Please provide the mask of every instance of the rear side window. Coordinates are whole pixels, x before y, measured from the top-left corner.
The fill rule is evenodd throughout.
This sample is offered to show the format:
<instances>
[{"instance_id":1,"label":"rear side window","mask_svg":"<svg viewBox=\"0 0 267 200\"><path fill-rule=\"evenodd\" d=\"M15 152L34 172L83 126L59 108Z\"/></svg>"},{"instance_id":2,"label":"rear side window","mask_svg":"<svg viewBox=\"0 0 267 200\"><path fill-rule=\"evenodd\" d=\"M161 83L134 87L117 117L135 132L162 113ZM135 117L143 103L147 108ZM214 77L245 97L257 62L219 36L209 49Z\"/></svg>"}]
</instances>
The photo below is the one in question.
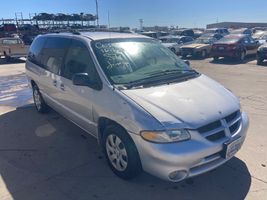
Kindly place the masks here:
<instances>
[{"instance_id":1,"label":"rear side window","mask_svg":"<svg viewBox=\"0 0 267 200\"><path fill-rule=\"evenodd\" d=\"M44 68L53 73L58 74L59 72L60 67L62 66L64 57L71 42L71 39L66 38L54 37L48 37L42 50L42 57L41 62Z\"/></svg>"},{"instance_id":2,"label":"rear side window","mask_svg":"<svg viewBox=\"0 0 267 200\"><path fill-rule=\"evenodd\" d=\"M28 60L33 63L37 65L42 66L41 63L41 52L43 47L46 40L47 39L43 37L39 37L35 39L30 48L28 56Z\"/></svg>"},{"instance_id":3,"label":"rear side window","mask_svg":"<svg viewBox=\"0 0 267 200\"><path fill-rule=\"evenodd\" d=\"M65 59L64 64L64 68L61 74L64 77L68 79L72 79L73 75L77 73L88 73L91 79L97 79L98 77L95 67L95 66L88 50L88 49L85 44L80 41L76 40L73 40L67 53Z\"/></svg>"}]
</instances>

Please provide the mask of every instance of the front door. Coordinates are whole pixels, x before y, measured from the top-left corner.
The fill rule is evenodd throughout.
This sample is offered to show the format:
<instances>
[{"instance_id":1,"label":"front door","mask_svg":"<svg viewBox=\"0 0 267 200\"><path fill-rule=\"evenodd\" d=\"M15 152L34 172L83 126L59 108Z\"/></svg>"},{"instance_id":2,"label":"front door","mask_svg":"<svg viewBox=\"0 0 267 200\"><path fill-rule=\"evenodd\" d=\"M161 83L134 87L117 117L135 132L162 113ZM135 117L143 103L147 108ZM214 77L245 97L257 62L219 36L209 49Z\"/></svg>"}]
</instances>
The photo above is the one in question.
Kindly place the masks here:
<instances>
[{"instance_id":1,"label":"front door","mask_svg":"<svg viewBox=\"0 0 267 200\"><path fill-rule=\"evenodd\" d=\"M61 73L59 85L60 90L61 90L59 102L64 106L64 114L71 120L95 136L97 126L93 118L93 99L98 95L100 91L98 91L88 86L78 86L73 84L72 79L74 74L81 73L87 73L92 79L99 78L97 73L92 59L86 44L79 40L73 40L66 55Z\"/></svg>"}]
</instances>

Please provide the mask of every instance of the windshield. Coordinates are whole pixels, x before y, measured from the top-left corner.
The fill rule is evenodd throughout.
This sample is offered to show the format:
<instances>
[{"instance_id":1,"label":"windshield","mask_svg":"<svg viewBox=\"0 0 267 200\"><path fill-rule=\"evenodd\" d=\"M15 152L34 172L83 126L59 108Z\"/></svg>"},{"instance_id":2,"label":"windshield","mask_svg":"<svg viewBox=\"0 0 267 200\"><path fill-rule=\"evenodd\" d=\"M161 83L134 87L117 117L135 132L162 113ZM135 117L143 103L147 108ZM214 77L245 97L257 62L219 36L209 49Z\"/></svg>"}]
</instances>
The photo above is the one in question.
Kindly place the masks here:
<instances>
[{"instance_id":1,"label":"windshield","mask_svg":"<svg viewBox=\"0 0 267 200\"><path fill-rule=\"evenodd\" d=\"M241 38L236 38L238 37L234 38L228 37L230 38L225 37L221 39L217 42L228 43L237 43L240 39Z\"/></svg>"},{"instance_id":2,"label":"windshield","mask_svg":"<svg viewBox=\"0 0 267 200\"><path fill-rule=\"evenodd\" d=\"M139 82L144 80L149 81L154 78L171 78L168 76L173 75L181 77L189 73L193 74L193 70L186 64L181 60L167 48L162 45L158 42L150 39L112 39L108 40L103 40L92 42L92 46L99 62L102 68L110 80L114 84L130 84Z\"/></svg>"},{"instance_id":3,"label":"windshield","mask_svg":"<svg viewBox=\"0 0 267 200\"><path fill-rule=\"evenodd\" d=\"M214 42L216 40L212 38L200 38L196 40L195 43L200 44L210 44Z\"/></svg>"},{"instance_id":4,"label":"windshield","mask_svg":"<svg viewBox=\"0 0 267 200\"><path fill-rule=\"evenodd\" d=\"M180 43L180 39L176 38L163 38L161 39L162 43Z\"/></svg>"}]
</instances>

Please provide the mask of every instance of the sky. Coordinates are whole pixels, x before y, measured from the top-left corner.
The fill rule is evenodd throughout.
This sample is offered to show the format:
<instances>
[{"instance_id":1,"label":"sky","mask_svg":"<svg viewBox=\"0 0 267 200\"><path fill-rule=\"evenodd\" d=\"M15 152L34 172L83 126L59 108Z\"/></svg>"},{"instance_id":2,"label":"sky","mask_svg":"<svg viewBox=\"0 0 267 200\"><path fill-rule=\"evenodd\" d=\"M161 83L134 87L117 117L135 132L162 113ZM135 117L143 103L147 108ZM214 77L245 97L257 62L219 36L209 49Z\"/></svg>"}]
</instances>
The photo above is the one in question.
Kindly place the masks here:
<instances>
[{"instance_id":1,"label":"sky","mask_svg":"<svg viewBox=\"0 0 267 200\"><path fill-rule=\"evenodd\" d=\"M132 28L139 28L139 19L143 19L144 23L144 26L152 26L156 25L163 26L193 27L206 27L206 24L227 21L252 22L267 22L267 0L98 0L99 8L99 16L100 24L108 24L108 12L111 27L122 26L128 26ZM14 18L16 12L22 12L25 19L29 17L29 13L38 13L42 12L53 13L82 13L80 12L96 14L95 0L13 0L1 2L0 11L0 18Z\"/></svg>"}]
</instances>

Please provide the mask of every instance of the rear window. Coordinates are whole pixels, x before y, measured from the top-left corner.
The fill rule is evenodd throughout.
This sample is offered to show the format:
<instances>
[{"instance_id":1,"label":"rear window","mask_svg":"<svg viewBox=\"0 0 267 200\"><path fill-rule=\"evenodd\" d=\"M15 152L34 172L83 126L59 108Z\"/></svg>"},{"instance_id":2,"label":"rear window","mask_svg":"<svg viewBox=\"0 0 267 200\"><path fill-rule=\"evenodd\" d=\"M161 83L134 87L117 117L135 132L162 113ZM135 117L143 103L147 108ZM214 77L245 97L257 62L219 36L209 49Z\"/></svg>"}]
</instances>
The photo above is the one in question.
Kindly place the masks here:
<instances>
[{"instance_id":1,"label":"rear window","mask_svg":"<svg viewBox=\"0 0 267 200\"><path fill-rule=\"evenodd\" d=\"M19 40L15 39L4 39L2 43L6 45L10 45L19 44Z\"/></svg>"}]
</instances>

